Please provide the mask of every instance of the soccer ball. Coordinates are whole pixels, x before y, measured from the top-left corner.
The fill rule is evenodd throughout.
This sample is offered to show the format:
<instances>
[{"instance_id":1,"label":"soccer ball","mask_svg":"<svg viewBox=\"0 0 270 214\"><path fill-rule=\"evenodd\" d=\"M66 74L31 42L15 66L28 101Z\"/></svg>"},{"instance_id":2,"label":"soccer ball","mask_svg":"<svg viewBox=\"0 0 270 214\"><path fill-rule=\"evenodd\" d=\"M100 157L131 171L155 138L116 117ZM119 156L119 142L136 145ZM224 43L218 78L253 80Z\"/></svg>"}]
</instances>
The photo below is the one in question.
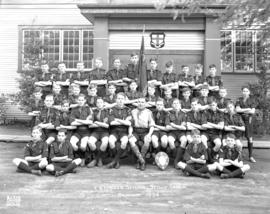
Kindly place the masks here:
<instances>
[{"instance_id":1,"label":"soccer ball","mask_svg":"<svg viewBox=\"0 0 270 214\"><path fill-rule=\"evenodd\" d=\"M160 152L156 154L155 159L156 164L161 170L165 170L167 167L169 163L169 159L168 155L164 152Z\"/></svg>"}]
</instances>

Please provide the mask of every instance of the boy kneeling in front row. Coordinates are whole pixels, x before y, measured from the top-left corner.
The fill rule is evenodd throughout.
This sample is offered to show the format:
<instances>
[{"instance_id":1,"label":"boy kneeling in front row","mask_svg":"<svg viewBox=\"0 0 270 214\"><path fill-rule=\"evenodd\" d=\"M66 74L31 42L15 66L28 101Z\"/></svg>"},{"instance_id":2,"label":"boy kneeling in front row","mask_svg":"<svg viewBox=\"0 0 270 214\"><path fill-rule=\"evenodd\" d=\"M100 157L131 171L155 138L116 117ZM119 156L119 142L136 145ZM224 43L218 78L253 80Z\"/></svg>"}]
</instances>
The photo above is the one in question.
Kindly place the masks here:
<instances>
[{"instance_id":1,"label":"boy kneeling in front row","mask_svg":"<svg viewBox=\"0 0 270 214\"><path fill-rule=\"evenodd\" d=\"M29 173L35 174L41 176L41 170L45 168L48 164L47 160L48 154L48 147L46 142L41 138L42 134L41 128L38 127L38 126L34 126L32 132L32 138L31 142L26 145L24 149L24 159L17 158L13 159L13 163L17 166L18 170Z\"/></svg>"},{"instance_id":2,"label":"boy kneeling in front row","mask_svg":"<svg viewBox=\"0 0 270 214\"><path fill-rule=\"evenodd\" d=\"M241 152L239 148L236 144L236 138L234 134L228 134L226 138L226 145L220 150L219 159L219 163L217 164L217 168L221 173L220 177L221 179L232 178L243 178L244 174L251 168L248 164L243 164L242 158L241 156Z\"/></svg>"},{"instance_id":3,"label":"boy kneeling in front row","mask_svg":"<svg viewBox=\"0 0 270 214\"><path fill-rule=\"evenodd\" d=\"M177 164L177 166L183 170L186 175L190 175L205 178L210 178L210 176L209 172L211 171L215 171L217 167L216 163L209 165L206 164L207 158L207 150L204 144L202 143L201 138L200 131L196 129L191 131L192 142L187 145L184 155L184 159L183 163L182 161Z\"/></svg>"},{"instance_id":4,"label":"boy kneeling in front row","mask_svg":"<svg viewBox=\"0 0 270 214\"><path fill-rule=\"evenodd\" d=\"M57 177L58 176L64 175L64 174L73 172L73 171L77 166L81 164L81 160L80 158L74 159L73 150L72 146L66 139L66 130L64 129L60 129L57 136L57 140L53 142L50 146L51 146L50 151L51 164L47 165L46 170L53 174Z\"/></svg>"}]
</instances>

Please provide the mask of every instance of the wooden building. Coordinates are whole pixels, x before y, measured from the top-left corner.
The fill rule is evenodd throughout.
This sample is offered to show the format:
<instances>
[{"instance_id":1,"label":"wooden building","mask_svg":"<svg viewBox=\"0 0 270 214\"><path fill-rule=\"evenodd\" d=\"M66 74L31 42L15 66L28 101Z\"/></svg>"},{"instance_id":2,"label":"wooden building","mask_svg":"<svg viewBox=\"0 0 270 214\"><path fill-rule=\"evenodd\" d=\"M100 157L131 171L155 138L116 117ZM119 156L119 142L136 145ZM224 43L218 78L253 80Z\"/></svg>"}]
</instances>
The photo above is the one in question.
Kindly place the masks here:
<instances>
[{"instance_id":1,"label":"wooden building","mask_svg":"<svg viewBox=\"0 0 270 214\"><path fill-rule=\"evenodd\" d=\"M65 61L69 70L74 70L77 61L81 60L85 61L87 70L92 68L92 59L96 57L102 57L106 70L110 67L114 57L120 57L123 65L127 63L131 52L139 50L143 27L145 26L145 50L147 60L154 56L158 58L160 67L163 72L165 62L172 59L176 65L176 71L179 72L181 65L186 64L190 65L192 71L195 64L200 63L204 65L204 75L207 75L209 64L216 64L218 68L218 74L222 76L230 97L234 99L239 96L241 87L244 83L256 80L255 73L258 69L263 55L268 54L260 49L260 34L257 30L239 29L221 29L220 24L214 21L217 14L224 12L224 5L210 5L199 13L186 16L184 22L179 18L173 20L173 8L167 7L159 11L153 6L156 1L134 0L59 0L55 1L47 0L34 1L30 0L2 0L0 7L0 61L0 93L14 93L18 91L16 79L18 75L17 71L21 69L25 61L23 53L23 44L29 37L34 35L49 43L49 48L43 53L52 62ZM165 34L164 47L157 49L150 46L151 34ZM28 118L14 106L8 110L8 117L23 119Z\"/></svg>"}]
</instances>

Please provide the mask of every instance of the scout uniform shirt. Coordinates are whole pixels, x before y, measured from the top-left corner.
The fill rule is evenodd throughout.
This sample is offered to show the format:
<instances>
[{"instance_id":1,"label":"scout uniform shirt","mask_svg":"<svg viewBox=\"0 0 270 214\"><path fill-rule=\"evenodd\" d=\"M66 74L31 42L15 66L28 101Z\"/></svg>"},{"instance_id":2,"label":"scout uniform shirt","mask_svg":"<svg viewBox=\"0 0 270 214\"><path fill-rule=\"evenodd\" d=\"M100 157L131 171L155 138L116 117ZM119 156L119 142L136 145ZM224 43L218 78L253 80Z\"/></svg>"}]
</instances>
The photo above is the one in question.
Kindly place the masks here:
<instances>
[{"instance_id":1,"label":"scout uniform shirt","mask_svg":"<svg viewBox=\"0 0 270 214\"><path fill-rule=\"evenodd\" d=\"M85 106L78 106L72 109L70 117L70 123L71 123L77 119L86 120L88 116L92 114L92 110L90 109L88 105L83 105ZM76 129L84 130L88 129L88 125L81 125Z\"/></svg>"},{"instance_id":2,"label":"scout uniform shirt","mask_svg":"<svg viewBox=\"0 0 270 214\"><path fill-rule=\"evenodd\" d=\"M217 124L224 121L223 117L223 113L217 110L215 111L213 111L210 109L205 112L206 120L208 122L212 123ZM208 129L207 132L209 134L219 135L220 134L220 130L218 129Z\"/></svg>"},{"instance_id":3,"label":"scout uniform shirt","mask_svg":"<svg viewBox=\"0 0 270 214\"><path fill-rule=\"evenodd\" d=\"M149 70L151 69L147 70L146 69L147 81L156 80L162 82L162 73L161 71L156 69L157 70ZM161 93L159 86L157 86L155 90L157 92L155 92L158 97L159 95L160 97Z\"/></svg>"},{"instance_id":4,"label":"scout uniform shirt","mask_svg":"<svg viewBox=\"0 0 270 214\"><path fill-rule=\"evenodd\" d=\"M36 82L43 81L51 81L53 77L52 73L51 72L43 73L40 71L41 72L37 72L35 76L35 80ZM51 85L47 86L43 86L42 88L43 92L43 97L44 99L46 95L50 93L51 93L52 87Z\"/></svg>"},{"instance_id":5,"label":"scout uniform shirt","mask_svg":"<svg viewBox=\"0 0 270 214\"><path fill-rule=\"evenodd\" d=\"M206 77L206 82L207 82L209 86L219 86L219 87L223 86L223 83L220 76L216 76L212 77L210 75ZM218 96L218 91L209 91L209 96L219 97Z\"/></svg>"},{"instance_id":6,"label":"scout uniform shirt","mask_svg":"<svg viewBox=\"0 0 270 214\"><path fill-rule=\"evenodd\" d=\"M93 80L106 80L106 73L105 69L101 68L97 68L93 69L90 73L89 78L89 82L91 82ZM106 89L105 85L97 85L97 95L101 97L104 97L106 94Z\"/></svg>"},{"instance_id":7,"label":"scout uniform shirt","mask_svg":"<svg viewBox=\"0 0 270 214\"><path fill-rule=\"evenodd\" d=\"M227 105L230 100L229 98L221 98L220 96L217 100L217 105L219 109L223 109L227 108Z\"/></svg>"},{"instance_id":8,"label":"scout uniform shirt","mask_svg":"<svg viewBox=\"0 0 270 214\"><path fill-rule=\"evenodd\" d=\"M41 140L35 142L32 140L27 144L26 145L24 149L24 157L33 157L37 156L42 155L42 158L48 157L48 147L46 142Z\"/></svg>"},{"instance_id":9,"label":"scout uniform shirt","mask_svg":"<svg viewBox=\"0 0 270 214\"><path fill-rule=\"evenodd\" d=\"M110 123L116 118L123 120L125 120L130 116L131 116L130 108L129 108L125 106L121 107L117 106L114 107L109 110L109 123ZM117 128L117 129L121 128L120 129L126 132L128 127L123 125L119 125L121 126L112 126L111 129Z\"/></svg>"},{"instance_id":10,"label":"scout uniform shirt","mask_svg":"<svg viewBox=\"0 0 270 214\"><path fill-rule=\"evenodd\" d=\"M240 126L245 126L245 125L240 114L236 113L232 114L228 113L225 113L224 116L224 125L226 126L230 126L232 125L242 127ZM228 133L232 133L235 134L236 138L240 138L241 137L243 132L239 131L235 131L231 132L227 131L224 131L224 134Z\"/></svg>"},{"instance_id":11,"label":"scout uniform shirt","mask_svg":"<svg viewBox=\"0 0 270 214\"><path fill-rule=\"evenodd\" d=\"M106 75L106 79L109 81L115 80L119 80L124 78L127 77L127 73L125 72L126 71L120 68L118 71L116 68L112 68L114 69L109 70L107 74ZM124 92L124 87L122 86L117 86L116 84L116 93L120 92Z\"/></svg>"},{"instance_id":12,"label":"scout uniform shirt","mask_svg":"<svg viewBox=\"0 0 270 214\"><path fill-rule=\"evenodd\" d=\"M242 108L256 108L257 105L255 99L252 97L247 98L247 99L244 103L244 99L245 98L241 97L236 101L236 105L234 106L238 106ZM250 118L252 118L252 115L243 113L240 113L240 115L241 115L244 122L249 122Z\"/></svg>"},{"instance_id":13,"label":"scout uniform shirt","mask_svg":"<svg viewBox=\"0 0 270 214\"><path fill-rule=\"evenodd\" d=\"M53 81L57 82L57 81L61 82L65 82L66 80L71 79L71 75L66 73L67 72L63 73L59 73L59 72L55 74L54 73L53 80ZM63 94L67 97L68 95L69 90L69 86L61 86Z\"/></svg>"},{"instance_id":14,"label":"scout uniform shirt","mask_svg":"<svg viewBox=\"0 0 270 214\"><path fill-rule=\"evenodd\" d=\"M111 104L115 103L116 101L117 95L115 94L113 95L109 95L105 96L103 100L108 103Z\"/></svg>"},{"instance_id":15,"label":"scout uniform shirt","mask_svg":"<svg viewBox=\"0 0 270 214\"><path fill-rule=\"evenodd\" d=\"M194 76L193 78L195 85L195 86L199 84L204 84L206 81L204 76L200 75L201 76ZM193 89L193 95L194 97L198 97L201 96L200 89Z\"/></svg>"},{"instance_id":16,"label":"scout uniform shirt","mask_svg":"<svg viewBox=\"0 0 270 214\"><path fill-rule=\"evenodd\" d=\"M186 118L185 113L180 110L178 111L173 110L169 111L169 112L166 118L166 125L170 125L170 123L173 123L177 125L181 125L184 122L186 122ZM182 131L181 129L180 131Z\"/></svg>"},{"instance_id":17,"label":"scout uniform shirt","mask_svg":"<svg viewBox=\"0 0 270 214\"><path fill-rule=\"evenodd\" d=\"M80 95L75 95L73 94L69 96L68 99L70 104L77 104L77 100L79 96Z\"/></svg>"},{"instance_id":18,"label":"scout uniform shirt","mask_svg":"<svg viewBox=\"0 0 270 214\"><path fill-rule=\"evenodd\" d=\"M44 107L41 111L39 117L37 119L37 124L42 123L52 123L53 125L57 125L56 124L59 119L59 114L58 110L55 109L51 107L52 108L47 108L45 105Z\"/></svg>"},{"instance_id":19,"label":"scout uniform shirt","mask_svg":"<svg viewBox=\"0 0 270 214\"><path fill-rule=\"evenodd\" d=\"M171 83L179 82L177 81L177 77L176 73L167 73L167 72L163 74L162 80L162 84L165 85ZM177 93L178 94L175 89L174 89L172 93L173 98L174 97L177 97Z\"/></svg>"},{"instance_id":20,"label":"scout uniform shirt","mask_svg":"<svg viewBox=\"0 0 270 214\"><path fill-rule=\"evenodd\" d=\"M109 111L105 109L98 109L98 108L93 110L93 122L97 121L101 122L106 123L108 124L109 120ZM94 131L97 131L99 132L106 131L107 133L108 129L101 127L97 127L99 128L93 128Z\"/></svg>"},{"instance_id":21,"label":"scout uniform shirt","mask_svg":"<svg viewBox=\"0 0 270 214\"><path fill-rule=\"evenodd\" d=\"M92 108L95 107L96 107L96 103L98 96L91 96L87 95L86 98L86 102L88 106Z\"/></svg>"},{"instance_id":22,"label":"scout uniform shirt","mask_svg":"<svg viewBox=\"0 0 270 214\"><path fill-rule=\"evenodd\" d=\"M73 153L73 149L70 143L66 141L62 142L62 143L58 141L54 141L50 146L50 157L51 159L55 157L59 157L68 156L68 158L73 159L74 157Z\"/></svg>"},{"instance_id":23,"label":"scout uniform shirt","mask_svg":"<svg viewBox=\"0 0 270 214\"><path fill-rule=\"evenodd\" d=\"M204 112L199 111L195 112L196 111L191 111L187 113L187 122L190 122L195 124L202 125L207 123L206 117Z\"/></svg>"},{"instance_id":24,"label":"scout uniform shirt","mask_svg":"<svg viewBox=\"0 0 270 214\"><path fill-rule=\"evenodd\" d=\"M183 158L186 163L191 157L195 158L199 158L203 155L205 156L205 160L207 160L207 152L206 148L203 143L197 143L199 144L193 143L189 143L186 148L186 150L184 154L184 158Z\"/></svg>"},{"instance_id":25,"label":"scout uniform shirt","mask_svg":"<svg viewBox=\"0 0 270 214\"><path fill-rule=\"evenodd\" d=\"M138 68L138 64L135 65L130 63L126 66L125 71L125 72L128 78L133 80L137 81L139 77Z\"/></svg>"},{"instance_id":26,"label":"scout uniform shirt","mask_svg":"<svg viewBox=\"0 0 270 214\"><path fill-rule=\"evenodd\" d=\"M88 80L90 75L90 71L76 71L72 73L71 78L71 82L74 82L75 80L80 81L84 81ZM87 87L89 86L80 86L81 93L83 94L87 94Z\"/></svg>"},{"instance_id":27,"label":"scout uniform shirt","mask_svg":"<svg viewBox=\"0 0 270 214\"><path fill-rule=\"evenodd\" d=\"M185 100L184 98L180 100L182 110L183 109L191 109L191 99L190 98L186 100L186 98Z\"/></svg>"},{"instance_id":28,"label":"scout uniform shirt","mask_svg":"<svg viewBox=\"0 0 270 214\"><path fill-rule=\"evenodd\" d=\"M167 112L163 111L154 110L152 114L153 115L153 119L154 119L156 125L162 126L166 126L166 119L168 115Z\"/></svg>"},{"instance_id":29,"label":"scout uniform shirt","mask_svg":"<svg viewBox=\"0 0 270 214\"><path fill-rule=\"evenodd\" d=\"M232 148L228 147L229 146L225 146L221 148L219 153L219 157L225 159L233 160L233 161L237 159L239 160L237 161L242 161L242 158L241 153L237 147L236 146Z\"/></svg>"},{"instance_id":30,"label":"scout uniform shirt","mask_svg":"<svg viewBox=\"0 0 270 214\"><path fill-rule=\"evenodd\" d=\"M172 105L174 98L170 97L171 98L164 97L164 107L167 108L172 108Z\"/></svg>"}]
</instances>

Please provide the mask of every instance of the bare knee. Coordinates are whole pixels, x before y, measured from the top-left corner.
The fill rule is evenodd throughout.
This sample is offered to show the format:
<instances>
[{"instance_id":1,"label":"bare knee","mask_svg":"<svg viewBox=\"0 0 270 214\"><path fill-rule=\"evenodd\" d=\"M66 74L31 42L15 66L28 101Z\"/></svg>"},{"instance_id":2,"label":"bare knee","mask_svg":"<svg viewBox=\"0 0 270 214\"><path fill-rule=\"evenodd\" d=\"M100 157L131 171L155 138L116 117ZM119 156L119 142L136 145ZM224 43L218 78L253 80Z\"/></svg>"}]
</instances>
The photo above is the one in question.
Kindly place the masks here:
<instances>
[{"instance_id":1,"label":"bare knee","mask_svg":"<svg viewBox=\"0 0 270 214\"><path fill-rule=\"evenodd\" d=\"M24 161L23 160L19 158L14 158L16 159L12 159L14 160L12 161L14 165L19 166L20 163Z\"/></svg>"},{"instance_id":2,"label":"bare knee","mask_svg":"<svg viewBox=\"0 0 270 214\"><path fill-rule=\"evenodd\" d=\"M109 145L111 149L114 149L115 148L115 144L117 140L115 136L114 135L110 135L109 140Z\"/></svg>"},{"instance_id":3,"label":"bare knee","mask_svg":"<svg viewBox=\"0 0 270 214\"><path fill-rule=\"evenodd\" d=\"M54 165L52 164L50 164L46 166L46 170L50 172L56 171L55 170Z\"/></svg>"},{"instance_id":4,"label":"bare knee","mask_svg":"<svg viewBox=\"0 0 270 214\"><path fill-rule=\"evenodd\" d=\"M43 169L48 165L48 162L46 158L44 158L40 161L39 166L40 167L38 168Z\"/></svg>"},{"instance_id":5,"label":"bare knee","mask_svg":"<svg viewBox=\"0 0 270 214\"><path fill-rule=\"evenodd\" d=\"M126 149L128 142L128 138L129 137L125 136L121 138L121 149Z\"/></svg>"},{"instance_id":6,"label":"bare knee","mask_svg":"<svg viewBox=\"0 0 270 214\"><path fill-rule=\"evenodd\" d=\"M88 141L88 137L85 137L81 139L81 145L80 149L83 151L86 151Z\"/></svg>"},{"instance_id":7,"label":"bare knee","mask_svg":"<svg viewBox=\"0 0 270 214\"><path fill-rule=\"evenodd\" d=\"M186 148L187 142L187 140L186 136L182 136L180 139L181 145L182 148Z\"/></svg>"},{"instance_id":8,"label":"bare knee","mask_svg":"<svg viewBox=\"0 0 270 214\"><path fill-rule=\"evenodd\" d=\"M108 137L103 137L101 141L101 143L100 150L104 152L104 150L105 152L108 146L109 140L109 138Z\"/></svg>"},{"instance_id":9,"label":"bare knee","mask_svg":"<svg viewBox=\"0 0 270 214\"><path fill-rule=\"evenodd\" d=\"M186 165L186 163L182 162L180 162L176 165L183 170L185 169Z\"/></svg>"},{"instance_id":10,"label":"bare knee","mask_svg":"<svg viewBox=\"0 0 270 214\"><path fill-rule=\"evenodd\" d=\"M249 169L250 171L250 166L247 164L246 164L241 168L242 172L246 173L244 172L247 172Z\"/></svg>"},{"instance_id":11,"label":"bare knee","mask_svg":"<svg viewBox=\"0 0 270 214\"><path fill-rule=\"evenodd\" d=\"M72 161L72 162L76 164L77 166L81 164L82 160L79 158L76 159Z\"/></svg>"}]
</instances>

